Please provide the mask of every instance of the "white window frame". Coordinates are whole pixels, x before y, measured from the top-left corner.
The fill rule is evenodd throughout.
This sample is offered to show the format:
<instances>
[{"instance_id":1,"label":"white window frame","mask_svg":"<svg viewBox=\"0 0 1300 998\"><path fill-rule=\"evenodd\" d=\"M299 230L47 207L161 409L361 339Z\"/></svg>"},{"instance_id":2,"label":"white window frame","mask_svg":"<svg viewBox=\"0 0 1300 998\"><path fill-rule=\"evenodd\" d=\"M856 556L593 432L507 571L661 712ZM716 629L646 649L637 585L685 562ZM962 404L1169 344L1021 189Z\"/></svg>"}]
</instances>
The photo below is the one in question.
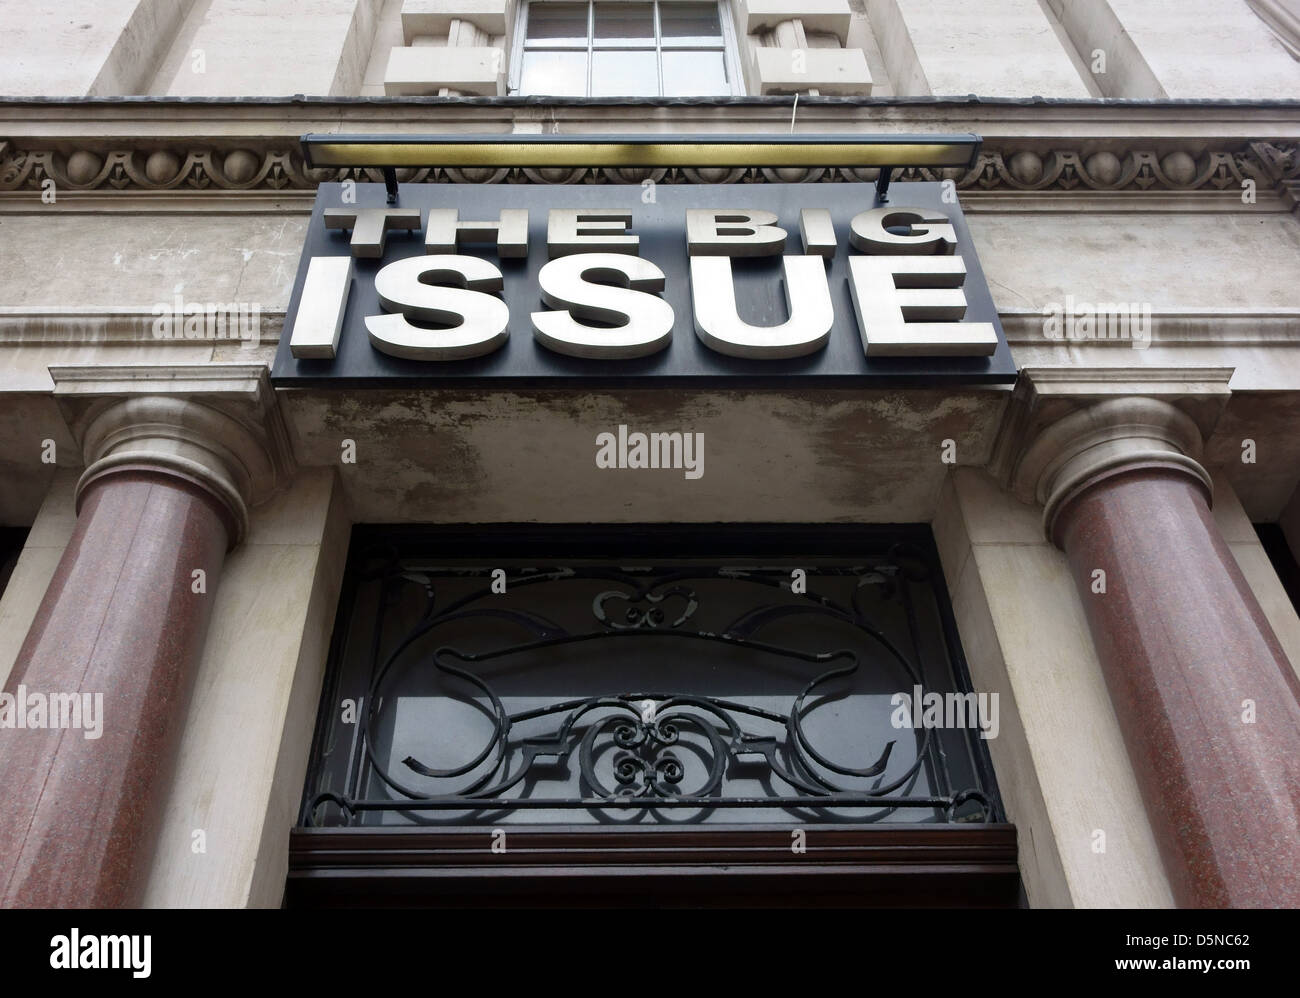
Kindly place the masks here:
<instances>
[{"instance_id":1,"label":"white window frame","mask_svg":"<svg viewBox=\"0 0 1300 998\"><path fill-rule=\"evenodd\" d=\"M724 65L730 89L729 93L716 96L741 96L745 94L743 77L740 70L739 51L731 0L717 0L721 28ZM587 71L586 94L572 99L591 99L594 40L594 3L654 2L654 51L658 76L658 90L663 92L663 51L659 9L661 4L670 4L680 0L585 0L588 8L587 23ZM508 78L508 94L518 96L522 78L522 63L525 47L529 11L534 4L550 2L575 2L575 0L521 0L511 44L510 68ZM650 51L648 47L627 46L627 50ZM603 51L618 51L620 46L602 47ZM659 97L659 95L644 94L627 96ZM681 51L704 51L708 49L686 49ZM556 51L577 51L563 49Z\"/></svg>"}]
</instances>

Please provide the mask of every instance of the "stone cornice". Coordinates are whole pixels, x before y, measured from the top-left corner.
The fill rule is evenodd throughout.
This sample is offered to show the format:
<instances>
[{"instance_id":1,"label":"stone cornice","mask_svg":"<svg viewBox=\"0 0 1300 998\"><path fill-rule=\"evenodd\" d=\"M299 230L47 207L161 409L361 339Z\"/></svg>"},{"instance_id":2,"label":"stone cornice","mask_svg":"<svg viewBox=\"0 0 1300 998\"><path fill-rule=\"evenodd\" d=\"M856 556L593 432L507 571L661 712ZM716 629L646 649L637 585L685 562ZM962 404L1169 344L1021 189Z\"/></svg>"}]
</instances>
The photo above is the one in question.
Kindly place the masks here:
<instances>
[{"instance_id":1,"label":"stone cornice","mask_svg":"<svg viewBox=\"0 0 1300 998\"><path fill-rule=\"evenodd\" d=\"M126 307L12 307L0 305L0 344L9 345L64 344L149 344L161 347L199 343L253 347L277 344L282 333L285 314L283 308L259 311L255 337L246 340L237 338L235 330L224 336L218 331L209 332L206 325L195 334L187 336L183 329L166 337L159 336L157 329L159 321L158 311Z\"/></svg>"},{"instance_id":2,"label":"stone cornice","mask_svg":"<svg viewBox=\"0 0 1300 998\"><path fill-rule=\"evenodd\" d=\"M655 101L562 101L466 98L193 100L140 98L120 100L0 100L0 192L37 193L43 180L53 178L61 193L269 194L312 191L318 182L350 178L379 181L378 171L307 170L296 140L304 132L334 131L539 133L616 132L626 130L633 112L638 132L789 132L791 102L785 98ZM1290 203L1300 180L1300 102L997 101L984 99L881 99L824 98L800 100L796 133L976 131L985 137L983 155L972 170L908 170L899 179L954 179L967 194L999 193L1111 197L1169 192L1225 196L1239 194L1245 181ZM665 183L871 180L875 171L753 169L730 170L399 170L402 182L637 183L648 176Z\"/></svg>"},{"instance_id":3,"label":"stone cornice","mask_svg":"<svg viewBox=\"0 0 1300 998\"><path fill-rule=\"evenodd\" d=\"M1300 308L1242 309L1164 309L1153 311L1150 316L1149 347L1293 346L1300 341ZM1010 347L1049 347L1093 346L1120 351L1136 349L1133 339L1075 338L1065 332L1053 337L1045 334L1045 313L1039 309L1008 308L999 310L999 316ZM5 340L4 330L7 324L5 310L0 307L0 343Z\"/></svg>"},{"instance_id":4,"label":"stone cornice","mask_svg":"<svg viewBox=\"0 0 1300 998\"><path fill-rule=\"evenodd\" d=\"M895 174L896 181L953 179L965 195L1001 192L1074 198L1098 195L1114 199L1109 207L1121 207L1123 197L1145 198L1164 192L1204 195L1222 199L1224 210L1246 209L1273 192L1291 206L1300 177L1300 145L1263 142L1196 144L1114 139L1071 147L1044 147L1041 142L987 143L974 167L946 169L908 168ZM284 139L276 143L250 139L186 140L151 138L128 140L80 139L0 141L0 191L37 200L47 180L53 180L58 195L170 193L187 197L310 193L321 181L383 182L380 170L306 168L294 141ZM525 183L548 184L639 183L648 178L660 183L871 182L878 171L831 168L774 169L752 167L695 169L531 168L423 168L397 171L402 183ZM1255 198L1246 205L1240 195L1251 184Z\"/></svg>"},{"instance_id":5,"label":"stone cornice","mask_svg":"<svg viewBox=\"0 0 1300 998\"><path fill-rule=\"evenodd\" d=\"M483 132L519 130L565 131L615 131L636 120L638 131L790 131L792 97L682 98L604 98L474 97L332 98L299 96L279 98L0 98L0 135L270 135L336 131L437 132L445 128ZM1049 138L1120 135L1179 138L1204 137L1295 138L1300 124L1300 100L1154 100L940 97L809 97L800 95L795 131L973 131L987 137Z\"/></svg>"},{"instance_id":6,"label":"stone cornice","mask_svg":"<svg viewBox=\"0 0 1300 998\"><path fill-rule=\"evenodd\" d=\"M260 312L256 339L247 341L201 331L192 336L182 334L163 338L157 334L158 312L122 306L0 306L0 346L32 346L62 344L150 344L163 347L202 343L253 347L279 344L285 317L283 307L266 307ZM1160 309L1150 315L1150 347L1294 346L1300 339L1300 308ZM1074 339L1064 333L1052 339L1044 333L1044 312L1037 309L1009 308L998 312L1009 346L1066 347L1082 345L1122 351L1135 349L1132 340Z\"/></svg>"}]
</instances>

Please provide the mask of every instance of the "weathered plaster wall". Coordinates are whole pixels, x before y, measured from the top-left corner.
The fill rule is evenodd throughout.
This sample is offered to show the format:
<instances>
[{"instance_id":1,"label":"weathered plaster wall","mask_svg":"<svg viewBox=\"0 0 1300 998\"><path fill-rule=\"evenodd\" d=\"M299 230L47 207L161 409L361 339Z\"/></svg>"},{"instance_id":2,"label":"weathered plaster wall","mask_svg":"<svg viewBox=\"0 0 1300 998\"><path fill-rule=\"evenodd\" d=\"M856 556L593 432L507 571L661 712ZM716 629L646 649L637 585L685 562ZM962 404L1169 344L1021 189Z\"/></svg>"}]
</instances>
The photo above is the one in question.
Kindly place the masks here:
<instances>
[{"instance_id":1,"label":"weathered plaster wall","mask_svg":"<svg viewBox=\"0 0 1300 998\"><path fill-rule=\"evenodd\" d=\"M347 393L294 389L281 394L298 458L306 464L337 465L358 522L508 522L763 521L916 522L931 516L944 472L943 441L954 440L958 462L987 461L1006 393L998 390L829 391L792 389L768 391L676 391L633 389L617 391L378 391ZM599 469L595 463L597 433L617 431L620 424L643 431L704 433L704 476L689 481L679 469ZM356 464L339 464L346 440L355 442Z\"/></svg>"}]
</instances>

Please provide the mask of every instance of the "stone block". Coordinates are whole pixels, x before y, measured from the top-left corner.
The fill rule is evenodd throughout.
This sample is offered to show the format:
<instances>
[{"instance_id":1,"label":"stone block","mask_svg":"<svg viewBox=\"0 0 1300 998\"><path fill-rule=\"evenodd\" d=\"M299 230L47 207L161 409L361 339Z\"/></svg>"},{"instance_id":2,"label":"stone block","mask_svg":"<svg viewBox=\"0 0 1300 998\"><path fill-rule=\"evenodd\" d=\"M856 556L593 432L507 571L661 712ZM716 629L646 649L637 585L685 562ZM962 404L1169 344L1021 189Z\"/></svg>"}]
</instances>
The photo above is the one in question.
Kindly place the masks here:
<instances>
[{"instance_id":1,"label":"stone block","mask_svg":"<svg viewBox=\"0 0 1300 998\"><path fill-rule=\"evenodd\" d=\"M401 11L401 20L404 39L408 46L414 37L431 36L444 38L448 35L452 20L468 21L490 35L498 36L506 33L508 8L514 6L507 0L404 0Z\"/></svg>"},{"instance_id":2,"label":"stone block","mask_svg":"<svg viewBox=\"0 0 1300 998\"><path fill-rule=\"evenodd\" d=\"M468 95L495 96L505 92L502 81L503 51L495 47L459 47L419 46L396 48L392 50L384 78L385 95L393 96L436 95L441 88L449 88Z\"/></svg>"},{"instance_id":3,"label":"stone block","mask_svg":"<svg viewBox=\"0 0 1300 998\"><path fill-rule=\"evenodd\" d=\"M791 0L740 0L739 9L740 24L745 34L769 29L784 21L800 19L806 32L823 32L836 35L843 45L846 41L852 14L848 0L804 0L798 3Z\"/></svg>"},{"instance_id":4,"label":"stone block","mask_svg":"<svg viewBox=\"0 0 1300 998\"><path fill-rule=\"evenodd\" d=\"M800 92L816 89L823 95L869 95L871 91L871 75L864 53L859 49L835 49L817 48L797 49L775 48L755 48L754 53L754 87L761 95Z\"/></svg>"}]
</instances>

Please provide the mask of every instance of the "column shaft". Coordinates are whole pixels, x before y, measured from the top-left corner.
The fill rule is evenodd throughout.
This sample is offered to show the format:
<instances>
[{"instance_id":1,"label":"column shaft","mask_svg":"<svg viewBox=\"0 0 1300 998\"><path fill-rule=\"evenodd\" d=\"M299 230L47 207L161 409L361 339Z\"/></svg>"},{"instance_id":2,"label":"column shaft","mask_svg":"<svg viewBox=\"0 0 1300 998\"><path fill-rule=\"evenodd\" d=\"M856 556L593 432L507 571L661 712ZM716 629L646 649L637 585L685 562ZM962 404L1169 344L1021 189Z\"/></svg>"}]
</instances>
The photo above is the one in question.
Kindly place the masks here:
<instances>
[{"instance_id":1,"label":"column shaft","mask_svg":"<svg viewBox=\"0 0 1300 998\"><path fill-rule=\"evenodd\" d=\"M148 867L217 582L232 531L227 511L207 490L174 475L132 468L107 474L86 485L77 523L5 688L12 695L23 685L26 695L103 694L99 737L87 738L88 729L47 728L0 728L0 907L110 907L137 903ZM195 592L194 570L204 571L203 593Z\"/></svg>"},{"instance_id":2,"label":"column shaft","mask_svg":"<svg viewBox=\"0 0 1300 998\"><path fill-rule=\"evenodd\" d=\"M1190 475L1164 468L1122 471L1096 477L1065 496L1052 519L1051 535L1069 557L1125 739L1178 904L1197 907L1300 906L1300 684L1211 514L1202 486ZM1105 572L1105 593L1096 592L1098 568Z\"/></svg>"}]
</instances>

